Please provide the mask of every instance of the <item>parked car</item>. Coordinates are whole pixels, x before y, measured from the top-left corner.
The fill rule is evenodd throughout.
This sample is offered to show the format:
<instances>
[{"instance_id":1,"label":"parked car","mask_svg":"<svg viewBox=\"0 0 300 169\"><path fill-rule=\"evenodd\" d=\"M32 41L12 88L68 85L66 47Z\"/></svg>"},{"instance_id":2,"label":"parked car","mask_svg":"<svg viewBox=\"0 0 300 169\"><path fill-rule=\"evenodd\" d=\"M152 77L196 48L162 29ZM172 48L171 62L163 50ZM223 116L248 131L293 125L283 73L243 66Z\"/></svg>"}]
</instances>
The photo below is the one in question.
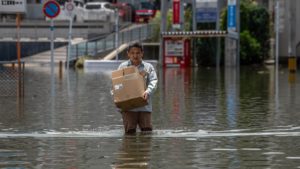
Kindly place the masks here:
<instances>
[{"instance_id":1,"label":"parked car","mask_svg":"<svg viewBox=\"0 0 300 169\"><path fill-rule=\"evenodd\" d=\"M133 8L127 3L115 3L111 5L115 6L114 7L118 9L118 13L120 18L120 20L127 22L131 22L133 20L134 12Z\"/></svg>"},{"instance_id":2,"label":"parked car","mask_svg":"<svg viewBox=\"0 0 300 169\"><path fill-rule=\"evenodd\" d=\"M150 20L155 17L156 13L156 8L154 3L150 1L142 1L144 2L140 2L140 4L138 8L138 9L135 10L135 22L138 23L148 23L149 21Z\"/></svg>"},{"instance_id":3,"label":"parked car","mask_svg":"<svg viewBox=\"0 0 300 169\"><path fill-rule=\"evenodd\" d=\"M93 21L105 21L114 22L115 18L115 12L114 8L111 3L107 2L89 2L85 4L83 8L83 20L84 22Z\"/></svg>"}]
</instances>

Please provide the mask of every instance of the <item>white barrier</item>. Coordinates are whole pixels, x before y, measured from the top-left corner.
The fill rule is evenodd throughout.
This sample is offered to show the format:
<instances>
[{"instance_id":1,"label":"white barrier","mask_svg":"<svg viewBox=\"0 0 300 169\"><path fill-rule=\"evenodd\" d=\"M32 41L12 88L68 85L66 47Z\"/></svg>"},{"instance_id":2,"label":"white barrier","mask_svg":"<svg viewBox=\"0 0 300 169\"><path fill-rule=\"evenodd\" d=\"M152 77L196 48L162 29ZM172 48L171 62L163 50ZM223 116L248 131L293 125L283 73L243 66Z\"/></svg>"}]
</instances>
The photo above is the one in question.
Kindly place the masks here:
<instances>
[{"instance_id":1,"label":"white barrier","mask_svg":"<svg viewBox=\"0 0 300 169\"><path fill-rule=\"evenodd\" d=\"M84 63L84 72L95 72L108 71L112 71L117 69L120 64L121 63L125 61L126 60L85 60ZM146 60L144 61L151 63L156 69L158 61L156 60Z\"/></svg>"}]
</instances>

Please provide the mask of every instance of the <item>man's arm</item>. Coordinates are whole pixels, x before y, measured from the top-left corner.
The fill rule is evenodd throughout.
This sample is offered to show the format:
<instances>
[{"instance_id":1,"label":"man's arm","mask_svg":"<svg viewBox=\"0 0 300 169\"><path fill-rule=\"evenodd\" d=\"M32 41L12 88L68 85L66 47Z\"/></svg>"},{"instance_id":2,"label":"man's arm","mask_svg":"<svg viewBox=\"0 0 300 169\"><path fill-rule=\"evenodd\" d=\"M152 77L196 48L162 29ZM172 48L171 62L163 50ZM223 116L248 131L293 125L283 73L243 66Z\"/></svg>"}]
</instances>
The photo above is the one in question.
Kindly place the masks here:
<instances>
[{"instance_id":1,"label":"man's arm","mask_svg":"<svg viewBox=\"0 0 300 169\"><path fill-rule=\"evenodd\" d=\"M156 72L153 66L150 64L148 77L149 83L145 92L149 95L154 94L152 93L156 90L157 86L157 83L158 81Z\"/></svg>"}]
</instances>

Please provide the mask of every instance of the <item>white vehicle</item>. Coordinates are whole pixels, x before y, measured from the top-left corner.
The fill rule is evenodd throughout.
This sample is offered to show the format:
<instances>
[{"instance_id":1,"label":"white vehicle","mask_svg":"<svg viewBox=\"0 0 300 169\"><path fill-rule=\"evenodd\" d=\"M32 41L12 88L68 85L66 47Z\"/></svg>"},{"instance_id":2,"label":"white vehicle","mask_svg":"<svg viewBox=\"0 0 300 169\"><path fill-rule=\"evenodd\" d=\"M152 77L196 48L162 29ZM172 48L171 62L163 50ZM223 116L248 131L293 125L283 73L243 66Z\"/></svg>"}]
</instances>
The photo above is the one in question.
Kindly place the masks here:
<instances>
[{"instance_id":1,"label":"white vehicle","mask_svg":"<svg viewBox=\"0 0 300 169\"><path fill-rule=\"evenodd\" d=\"M114 22L115 16L115 12L114 8L111 3L107 2L89 2L85 4L83 10L83 21L87 22L90 21L99 21L110 22Z\"/></svg>"},{"instance_id":2,"label":"white vehicle","mask_svg":"<svg viewBox=\"0 0 300 169\"><path fill-rule=\"evenodd\" d=\"M73 0L74 8L72 12L72 16L69 15L69 11L66 9L66 5L67 3L63 5L60 5L61 10L58 16L54 18L54 20L59 21L66 21L70 19L70 17L73 17L73 21L83 22L83 14L84 10L83 9L84 5L84 1L82 0ZM46 20L50 20L47 16L46 19Z\"/></svg>"}]
</instances>

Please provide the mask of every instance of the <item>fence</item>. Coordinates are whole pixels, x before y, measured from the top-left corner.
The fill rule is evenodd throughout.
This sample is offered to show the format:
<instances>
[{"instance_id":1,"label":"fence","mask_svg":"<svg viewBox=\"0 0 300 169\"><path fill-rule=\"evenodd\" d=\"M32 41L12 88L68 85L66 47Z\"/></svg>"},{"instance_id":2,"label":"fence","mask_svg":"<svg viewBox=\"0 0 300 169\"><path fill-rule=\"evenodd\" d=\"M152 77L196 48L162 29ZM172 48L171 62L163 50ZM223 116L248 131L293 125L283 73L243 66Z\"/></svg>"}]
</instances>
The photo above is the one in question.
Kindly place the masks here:
<instances>
[{"instance_id":1,"label":"fence","mask_svg":"<svg viewBox=\"0 0 300 169\"><path fill-rule=\"evenodd\" d=\"M24 74L25 66L24 62L22 62L20 67L14 62L0 62L0 97L19 96L21 97L24 96L24 78L25 72Z\"/></svg>"},{"instance_id":2,"label":"fence","mask_svg":"<svg viewBox=\"0 0 300 169\"><path fill-rule=\"evenodd\" d=\"M100 53L114 49L116 47L116 33L114 33L102 39L97 39L79 43L71 46L70 61L75 60L82 56L90 55L91 56L95 56ZM125 30L118 33L118 43L117 45L120 46L120 44L129 43L135 41L142 41L148 39L152 36L153 32L153 26L149 24L145 25L140 25L134 28Z\"/></svg>"}]
</instances>

